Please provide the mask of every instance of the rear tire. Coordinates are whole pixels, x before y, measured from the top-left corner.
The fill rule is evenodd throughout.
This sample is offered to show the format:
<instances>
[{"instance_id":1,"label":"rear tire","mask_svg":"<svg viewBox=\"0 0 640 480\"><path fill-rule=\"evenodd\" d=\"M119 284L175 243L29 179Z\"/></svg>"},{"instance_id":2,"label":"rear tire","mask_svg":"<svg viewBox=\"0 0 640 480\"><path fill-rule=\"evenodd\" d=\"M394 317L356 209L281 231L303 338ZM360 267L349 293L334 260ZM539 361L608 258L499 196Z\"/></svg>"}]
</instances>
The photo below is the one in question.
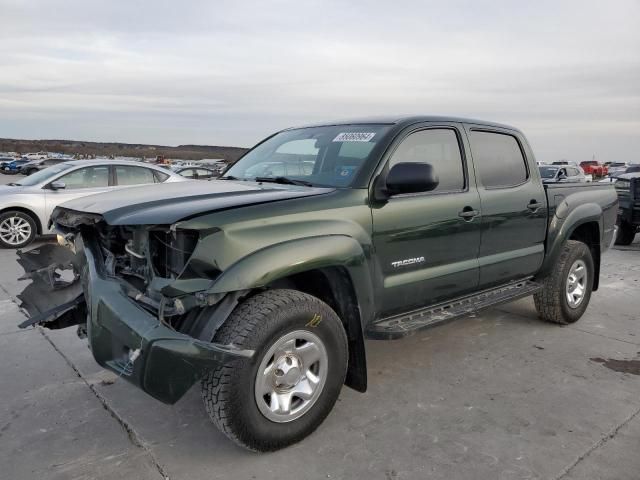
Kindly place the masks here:
<instances>
[{"instance_id":1,"label":"rear tire","mask_svg":"<svg viewBox=\"0 0 640 480\"><path fill-rule=\"evenodd\" d=\"M34 219L28 214L21 211L10 210L0 214L0 248L17 249L22 248L30 244L35 238L37 234L37 227Z\"/></svg>"},{"instance_id":2,"label":"rear tire","mask_svg":"<svg viewBox=\"0 0 640 480\"><path fill-rule=\"evenodd\" d=\"M630 224L626 222L621 222L618 226L617 237L616 235L615 244L617 245L621 245L625 246L630 245L633 241L635 237L636 233L636 228Z\"/></svg>"},{"instance_id":3,"label":"rear tire","mask_svg":"<svg viewBox=\"0 0 640 480\"><path fill-rule=\"evenodd\" d=\"M594 278L594 262L590 251L587 245L581 242L569 239L564 246L554 271L543 280L543 288L541 292L534 294L534 302L540 318L553 323L564 325L576 322L584 313L588 305L592 290Z\"/></svg>"},{"instance_id":4,"label":"rear tire","mask_svg":"<svg viewBox=\"0 0 640 480\"><path fill-rule=\"evenodd\" d=\"M319 426L333 408L345 379L348 359L347 338L341 321L333 310L319 299L298 291L279 289L259 293L240 304L215 335L213 341L256 351L251 359L240 359L213 371L202 380L202 394L206 410L214 424L231 440L248 449L258 451L274 451L302 440Z\"/></svg>"}]
</instances>

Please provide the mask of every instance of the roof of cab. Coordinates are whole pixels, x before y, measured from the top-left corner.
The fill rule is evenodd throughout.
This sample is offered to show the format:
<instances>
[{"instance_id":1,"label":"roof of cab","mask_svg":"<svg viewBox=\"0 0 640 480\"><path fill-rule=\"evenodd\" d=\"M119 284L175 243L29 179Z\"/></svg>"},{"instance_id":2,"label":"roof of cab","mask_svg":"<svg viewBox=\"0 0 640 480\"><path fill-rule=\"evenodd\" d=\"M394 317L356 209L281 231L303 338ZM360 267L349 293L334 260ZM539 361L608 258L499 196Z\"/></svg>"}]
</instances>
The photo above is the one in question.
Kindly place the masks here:
<instances>
[{"instance_id":1,"label":"roof of cab","mask_svg":"<svg viewBox=\"0 0 640 480\"><path fill-rule=\"evenodd\" d=\"M415 123L430 122L446 122L463 123L493 127L519 131L517 128L507 125L495 122L466 118L450 116L422 115L389 115L385 116L377 116L340 120L317 123L289 128L291 129L338 125L372 124L401 125L410 125Z\"/></svg>"}]
</instances>

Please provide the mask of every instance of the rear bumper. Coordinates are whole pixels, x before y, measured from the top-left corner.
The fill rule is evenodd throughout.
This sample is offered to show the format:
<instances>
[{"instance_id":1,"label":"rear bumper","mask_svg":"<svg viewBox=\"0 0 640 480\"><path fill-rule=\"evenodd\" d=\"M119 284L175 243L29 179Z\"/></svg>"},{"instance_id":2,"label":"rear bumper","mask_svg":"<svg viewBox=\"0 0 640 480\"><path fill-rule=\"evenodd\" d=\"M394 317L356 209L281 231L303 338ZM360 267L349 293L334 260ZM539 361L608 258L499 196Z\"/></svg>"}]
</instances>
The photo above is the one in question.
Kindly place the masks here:
<instances>
[{"instance_id":1,"label":"rear bumper","mask_svg":"<svg viewBox=\"0 0 640 480\"><path fill-rule=\"evenodd\" d=\"M252 357L253 352L229 346L201 341L176 331L163 324L153 315L127 296L120 280L107 276L97 244L89 238L79 238L77 246L87 259L83 275L83 285L87 309L87 334L90 347L96 361L102 366L112 371L162 402L172 404L181 398L192 385L211 370L236 359Z\"/></svg>"}]
</instances>

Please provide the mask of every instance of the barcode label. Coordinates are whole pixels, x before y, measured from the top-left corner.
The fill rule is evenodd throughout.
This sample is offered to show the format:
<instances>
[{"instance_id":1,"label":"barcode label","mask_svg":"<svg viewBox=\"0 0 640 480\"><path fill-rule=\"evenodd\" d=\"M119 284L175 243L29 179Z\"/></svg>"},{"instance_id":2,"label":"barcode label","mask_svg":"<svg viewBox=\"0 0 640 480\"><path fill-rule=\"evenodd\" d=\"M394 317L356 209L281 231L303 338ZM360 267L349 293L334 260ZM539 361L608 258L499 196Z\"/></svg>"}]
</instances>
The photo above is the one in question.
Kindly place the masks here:
<instances>
[{"instance_id":1,"label":"barcode label","mask_svg":"<svg viewBox=\"0 0 640 480\"><path fill-rule=\"evenodd\" d=\"M344 132L338 134L333 140L333 142L367 142L371 140L375 135L375 133L359 132Z\"/></svg>"}]
</instances>

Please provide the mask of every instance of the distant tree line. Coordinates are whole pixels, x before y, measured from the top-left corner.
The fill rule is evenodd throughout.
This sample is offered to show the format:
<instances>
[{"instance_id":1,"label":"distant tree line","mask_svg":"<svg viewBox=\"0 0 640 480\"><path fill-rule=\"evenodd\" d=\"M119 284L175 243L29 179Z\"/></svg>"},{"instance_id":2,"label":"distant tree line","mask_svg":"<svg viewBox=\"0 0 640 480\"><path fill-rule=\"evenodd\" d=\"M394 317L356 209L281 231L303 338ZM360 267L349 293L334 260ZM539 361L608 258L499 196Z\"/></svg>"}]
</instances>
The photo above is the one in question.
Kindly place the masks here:
<instances>
[{"instance_id":1,"label":"distant tree line","mask_svg":"<svg viewBox=\"0 0 640 480\"><path fill-rule=\"evenodd\" d=\"M34 140L0 139L0 151L13 152L24 154L34 152L43 151L85 156L117 156L154 158L159 155L175 159L198 160L209 158L223 159L228 162L233 163L248 150L246 148L219 146L195 145L182 145L175 147L156 145L77 141L69 140Z\"/></svg>"}]
</instances>

